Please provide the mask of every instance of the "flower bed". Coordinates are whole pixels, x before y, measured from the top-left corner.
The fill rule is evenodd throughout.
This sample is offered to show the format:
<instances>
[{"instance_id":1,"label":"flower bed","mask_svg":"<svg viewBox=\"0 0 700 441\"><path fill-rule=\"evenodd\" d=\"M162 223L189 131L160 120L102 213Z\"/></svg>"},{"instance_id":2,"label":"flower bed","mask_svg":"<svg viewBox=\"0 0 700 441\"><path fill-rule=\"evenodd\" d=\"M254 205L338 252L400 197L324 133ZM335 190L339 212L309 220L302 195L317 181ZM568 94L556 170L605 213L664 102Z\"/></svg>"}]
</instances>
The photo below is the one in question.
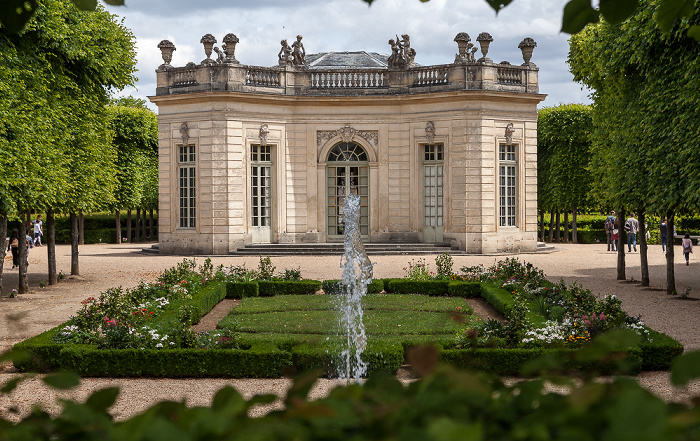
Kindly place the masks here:
<instances>
[{"instance_id":1,"label":"flower bed","mask_svg":"<svg viewBox=\"0 0 700 441\"><path fill-rule=\"evenodd\" d=\"M296 321L308 319L317 322L305 327L306 335L269 326L265 334L248 325L242 332L233 318L219 330L201 333L192 332L191 326L225 297L239 298L258 297L264 285L265 295L315 293L323 282L302 280L298 270L286 270L275 277L269 258L261 258L258 270L250 271L243 267L213 268L209 259L197 270L195 262L186 260L163 273L155 283L142 283L133 290L109 289L98 298L86 298L80 311L65 324L16 345L17 349L26 349L31 356L14 361L20 371L49 371L64 368L72 369L85 376L199 376L278 377L288 368L302 369L324 365L329 373L332 348L338 338L332 336L322 339L309 335L323 331L332 314L304 313L303 305L317 303L300 299L294 315ZM611 295L600 299L577 285L551 284L537 268L508 258L487 269L482 267L463 268L457 273L452 271L451 260L441 255L436 273L430 272L425 262L411 263L404 279L388 279L374 283L389 292L408 292L423 291L433 295L468 297L480 295L506 316L506 322L458 319L468 311L458 307L455 318L464 323L453 336L432 334L413 328L404 335L376 330L368 348L369 371L384 370L395 371L405 361L404 353L414 346L430 344L438 348L445 362L460 366L511 375L518 374L525 365L544 354L567 359L564 364L575 369L599 368L612 372L618 365L594 366L579 355L592 339L608 331L628 330L627 342L616 350L629 360L627 368L631 373L644 369L665 369L684 350L678 342L645 326L638 317L630 317L622 310L620 301ZM392 316L403 317L397 313L387 312L377 323L399 328ZM407 323L420 315L408 313L403 320ZM323 287L334 287L337 281L325 281Z\"/></svg>"}]
</instances>

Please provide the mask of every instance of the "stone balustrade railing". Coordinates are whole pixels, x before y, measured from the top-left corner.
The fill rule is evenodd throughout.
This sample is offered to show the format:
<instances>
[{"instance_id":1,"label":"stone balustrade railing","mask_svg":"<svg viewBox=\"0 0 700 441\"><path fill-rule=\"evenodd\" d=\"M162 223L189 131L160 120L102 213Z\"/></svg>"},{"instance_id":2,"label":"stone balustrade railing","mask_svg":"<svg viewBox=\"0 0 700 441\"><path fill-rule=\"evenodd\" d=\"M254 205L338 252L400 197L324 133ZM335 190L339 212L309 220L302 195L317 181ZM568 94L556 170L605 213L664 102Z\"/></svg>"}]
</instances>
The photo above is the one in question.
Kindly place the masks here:
<instances>
[{"instance_id":1,"label":"stone balustrade railing","mask_svg":"<svg viewBox=\"0 0 700 441\"><path fill-rule=\"evenodd\" d=\"M430 66L417 66L399 70L380 68L337 69L327 68L320 69L290 66L270 67L247 66L239 64L213 64L161 69L157 70L157 96L205 91L230 91L270 93L285 95L328 95L347 96L373 94L417 93L456 90L486 90L528 93L539 93L538 80L538 68L530 63L521 66L483 62Z\"/></svg>"},{"instance_id":2,"label":"stone balustrade railing","mask_svg":"<svg viewBox=\"0 0 700 441\"><path fill-rule=\"evenodd\" d=\"M314 69L309 71L310 79L310 88L322 90L349 89L368 89L385 87L385 82L386 70L373 69L329 70Z\"/></svg>"}]
</instances>

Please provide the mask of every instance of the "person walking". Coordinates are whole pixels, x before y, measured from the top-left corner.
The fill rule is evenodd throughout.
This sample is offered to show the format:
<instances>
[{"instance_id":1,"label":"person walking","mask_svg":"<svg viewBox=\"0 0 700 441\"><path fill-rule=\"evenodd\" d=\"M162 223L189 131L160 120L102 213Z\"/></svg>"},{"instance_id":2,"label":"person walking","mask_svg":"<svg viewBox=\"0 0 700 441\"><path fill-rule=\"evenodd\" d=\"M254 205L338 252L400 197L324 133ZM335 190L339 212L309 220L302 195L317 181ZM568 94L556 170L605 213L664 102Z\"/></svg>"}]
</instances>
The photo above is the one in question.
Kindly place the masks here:
<instances>
[{"instance_id":1,"label":"person walking","mask_svg":"<svg viewBox=\"0 0 700 441\"><path fill-rule=\"evenodd\" d=\"M619 252L619 231L618 227L619 227L617 219L615 219L611 232L612 250L616 252Z\"/></svg>"},{"instance_id":2,"label":"person walking","mask_svg":"<svg viewBox=\"0 0 700 441\"><path fill-rule=\"evenodd\" d=\"M43 234L43 223L41 219L41 215L37 215L37 217L34 223L33 232L34 233L33 244L38 247L42 247L42 243L41 241Z\"/></svg>"},{"instance_id":3,"label":"person walking","mask_svg":"<svg viewBox=\"0 0 700 441\"><path fill-rule=\"evenodd\" d=\"M667 228L667 223L666 218L662 216L660 222L660 239L662 247L662 252L666 253L665 252L665 248L667 243L667 235L668 231Z\"/></svg>"},{"instance_id":4,"label":"person walking","mask_svg":"<svg viewBox=\"0 0 700 441\"><path fill-rule=\"evenodd\" d=\"M629 218L626 221L624 225L624 229L627 234L628 252L632 253L632 244L636 253L636 235L639 228L639 221L635 218L635 214L631 213Z\"/></svg>"},{"instance_id":5,"label":"person walking","mask_svg":"<svg viewBox=\"0 0 700 441\"><path fill-rule=\"evenodd\" d=\"M686 264L688 267L689 263L689 254L693 252L692 250L693 246L692 244L692 240L689 233L686 233L682 241L683 252L685 257Z\"/></svg>"},{"instance_id":6,"label":"person walking","mask_svg":"<svg viewBox=\"0 0 700 441\"><path fill-rule=\"evenodd\" d=\"M12 269L19 267L19 233L17 229L13 229L9 239L8 250L11 250L13 264Z\"/></svg>"},{"instance_id":7,"label":"person walking","mask_svg":"<svg viewBox=\"0 0 700 441\"><path fill-rule=\"evenodd\" d=\"M615 211L611 211L609 216L605 219L605 223L604 225L606 234L607 242L607 252L611 251L612 239L612 232L616 219L615 215ZM612 251L616 251L616 247L612 245Z\"/></svg>"}]
</instances>

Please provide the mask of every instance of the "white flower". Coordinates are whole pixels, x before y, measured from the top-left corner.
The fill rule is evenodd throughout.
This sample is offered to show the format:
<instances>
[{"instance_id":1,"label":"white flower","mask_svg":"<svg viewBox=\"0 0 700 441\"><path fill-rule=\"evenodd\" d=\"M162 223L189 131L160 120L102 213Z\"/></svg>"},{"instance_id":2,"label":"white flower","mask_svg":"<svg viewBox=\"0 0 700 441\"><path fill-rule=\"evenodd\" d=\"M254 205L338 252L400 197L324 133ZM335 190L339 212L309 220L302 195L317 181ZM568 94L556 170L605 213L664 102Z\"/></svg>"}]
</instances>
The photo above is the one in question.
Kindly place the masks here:
<instances>
[{"instance_id":1,"label":"white flower","mask_svg":"<svg viewBox=\"0 0 700 441\"><path fill-rule=\"evenodd\" d=\"M163 345L160 343L159 343L154 346L157 348L163 348Z\"/></svg>"}]
</instances>

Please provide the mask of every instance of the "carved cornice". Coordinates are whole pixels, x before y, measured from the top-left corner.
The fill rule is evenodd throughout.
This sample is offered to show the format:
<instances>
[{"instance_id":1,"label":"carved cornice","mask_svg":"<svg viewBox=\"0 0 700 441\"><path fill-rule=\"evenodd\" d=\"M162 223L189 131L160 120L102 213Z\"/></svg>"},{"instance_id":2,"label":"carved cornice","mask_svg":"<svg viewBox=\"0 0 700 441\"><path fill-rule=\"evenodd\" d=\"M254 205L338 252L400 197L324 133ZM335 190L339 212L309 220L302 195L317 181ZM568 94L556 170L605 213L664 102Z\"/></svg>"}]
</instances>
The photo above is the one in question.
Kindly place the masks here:
<instances>
[{"instance_id":1,"label":"carved cornice","mask_svg":"<svg viewBox=\"0 0 700 441\"><path fill-rule=\"evenodd\" d=\"M317 131L317 147L320 148L333 138L340 136L343 142L350 142L357 136L361 137L373 147L377 147L378 143L378 130L361 130L359 131L348 125L345 126L338 130L332 131Z\"/></svg>"}]
</instances>

